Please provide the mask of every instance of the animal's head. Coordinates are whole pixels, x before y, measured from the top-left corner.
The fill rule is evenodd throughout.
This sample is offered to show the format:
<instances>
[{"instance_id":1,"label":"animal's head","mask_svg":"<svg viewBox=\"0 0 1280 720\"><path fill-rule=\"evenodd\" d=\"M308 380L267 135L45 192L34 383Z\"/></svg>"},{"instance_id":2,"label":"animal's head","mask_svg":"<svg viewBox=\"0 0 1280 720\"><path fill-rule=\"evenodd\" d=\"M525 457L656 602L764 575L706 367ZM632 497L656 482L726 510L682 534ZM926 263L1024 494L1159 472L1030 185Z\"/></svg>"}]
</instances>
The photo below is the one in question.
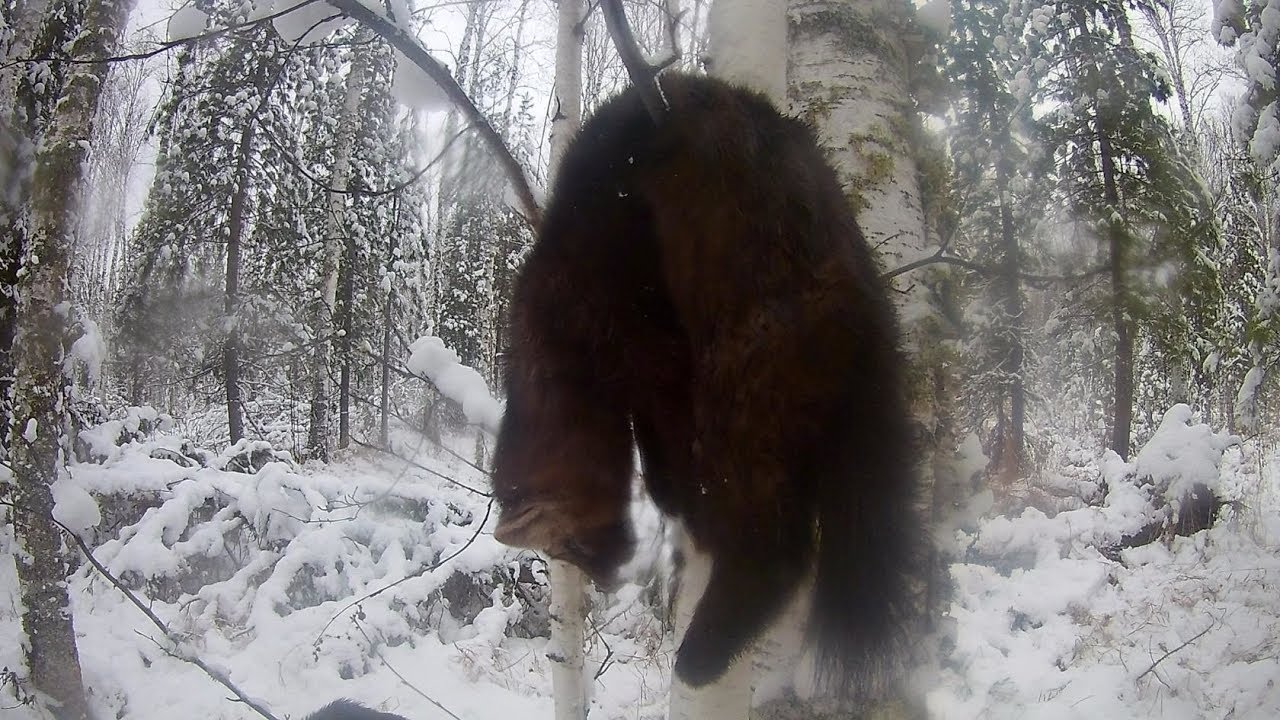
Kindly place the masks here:
<instances>
[{"instance_id":1,"label":"animal's head","mask_svg":"<svg viewBox=\"0 0 1280 720\"><path fill-rule=\"evenodd\" d=\"M538 550L550 556L573 564L581 569L602 589L612 589L617 583L617 569L632 556L635 543L629 520L624 516L620 518L610 512L596 512L579 504L553 500L535 500L501 512L494 536L498 541L511 546Z\"/></svg>"}]
</instances>

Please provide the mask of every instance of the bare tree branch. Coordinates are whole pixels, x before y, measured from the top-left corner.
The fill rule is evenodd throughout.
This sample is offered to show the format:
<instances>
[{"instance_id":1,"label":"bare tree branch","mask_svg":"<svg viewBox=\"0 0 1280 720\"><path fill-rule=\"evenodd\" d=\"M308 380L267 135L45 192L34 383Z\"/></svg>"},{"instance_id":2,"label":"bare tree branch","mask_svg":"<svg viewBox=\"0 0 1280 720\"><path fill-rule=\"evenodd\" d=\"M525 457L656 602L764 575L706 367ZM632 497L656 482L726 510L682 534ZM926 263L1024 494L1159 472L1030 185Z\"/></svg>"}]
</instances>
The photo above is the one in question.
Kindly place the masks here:
<instances>
[{"instance_id":1,"label":"bare tree branch","mask_svg":"<svg viewBox=\"0 0 1280 720\"><path fill-rule=\"evenodd\" d=\"M972 261L944 254L946 249L945 247L931 255L883 273L881 277L887 280L903 275L914 270L934 264L947 264L963 268L987 277L995 277L1006 275L1005 271ZM1109 266L1101 266L1079 274L1057 276L1022 273L1015 273L1015 277L1028 282L1045 283L1076 282L1110 272Z\"/></svg>"},{"instance_id":2,"label":"bare tree branch","mask_svg":"<svg viewBox=\"0 0 1280 720\"><path fill-rule=\"evenodd\" d=\"M369 643L372 654L393 674L406 686L443 712L455 720L463 720L459 716L435 699L427 694L411 682L390 663L382 654L371 638L360 624L356 622L356 627Z\"/></svg>"},{"instance_id":3,"label":"bare tree branch","mask_svg":"<svg viewBox=\"0 0 1280 720\"><path fill-rule=\"evenodd\" d=\"M474 127L482 140L499 163L520 200L525 218L535 228L540 220L541 210L535 198L526 173L497 131L445 67L431 56L416 38L387 18L371 9L357 0L329 0L331 4L353 19L357 20L378 34L428 75L439 87L456 107L460 109Z\"/></svg>"},{"instance_id":4,"label":"bare tree branch","mask_svg":"<svg viewBox=\"0 0 1280 720\"><path fill-rule=\"evenodd\" d=\"M668 106L656 79L661 70L677 61L680 56L674 51L658 65L651 65L645 60L629 24L621 0L602 0L602 7L607 27L630 78L639 91L641 99L650 117L657 121L665 115Z\"/></svg>"}]
</instances>

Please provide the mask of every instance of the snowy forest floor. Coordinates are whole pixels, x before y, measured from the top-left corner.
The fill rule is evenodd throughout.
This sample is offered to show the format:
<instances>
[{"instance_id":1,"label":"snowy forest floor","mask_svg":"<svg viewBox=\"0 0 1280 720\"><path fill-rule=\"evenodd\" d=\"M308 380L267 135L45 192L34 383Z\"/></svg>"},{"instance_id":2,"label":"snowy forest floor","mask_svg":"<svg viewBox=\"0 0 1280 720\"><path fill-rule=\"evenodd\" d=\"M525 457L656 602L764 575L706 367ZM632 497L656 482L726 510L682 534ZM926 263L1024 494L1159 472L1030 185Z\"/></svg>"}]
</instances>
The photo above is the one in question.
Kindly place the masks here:
<instances>
[{"instance_id":1,"label":"snowy forest floor","mask_svg":"<svg viewBox=\"0 0 1280 720\"><path fill-rule=\"evenodd\" d=\"M403 459L362 448L333 463L297 466L265 445L242 444L219 454L195 448L154 412L136 409L81 435L80 461L55 489L60 521L82 530L99 561L138 593L189 653L197 655L284 718L298 718L337 697L347 697L418 720L449 716L473 720L552 716L549 662L545 657L544 566L536 557L495 543L485 476L465 459L474 454L474 438L454 438L451 455L406 432L394 444ZM950 567L954 585L939 665L921 673L920 687L933 718L1272 718L1280 716L1280 452L1273 441L1228 442L1178 406L1131 464L1081 451L1064 452L1032 482L1037 507L1003 515L984 509L937 538L960 560ZM255 717L199 669L176 656L172 643L119 591L84 563L71 582L77 634L87 683L102 717L137 719ZM664 718L671 649L659 603L665 559L661 541L653 541L627 568L634 581L607 598L597 594L588 664L596 676L591 718ZM16 698L10 672L22 668L20 611L10 526L2 525L0 542L0 710L16 720L39 717ZM1229 502L1213 529L1127 549L1117 547L1170 509L1160 498L1177 496L1189 482L1205 482ZM641 538L660 536L659 519L643 507L637 519ZM1097 506L1070 499L1097 497L1104 483L1110 492Z\"/></svg>"}]
</instances>

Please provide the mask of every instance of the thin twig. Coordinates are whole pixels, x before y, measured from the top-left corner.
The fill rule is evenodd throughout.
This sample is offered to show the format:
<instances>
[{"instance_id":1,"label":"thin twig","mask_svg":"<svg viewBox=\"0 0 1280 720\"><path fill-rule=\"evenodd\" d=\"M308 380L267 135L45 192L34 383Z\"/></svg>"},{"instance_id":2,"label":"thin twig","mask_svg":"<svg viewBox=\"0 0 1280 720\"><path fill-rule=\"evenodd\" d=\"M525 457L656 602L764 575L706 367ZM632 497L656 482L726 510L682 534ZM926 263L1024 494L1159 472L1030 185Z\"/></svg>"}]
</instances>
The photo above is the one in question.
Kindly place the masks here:
<instances>
[{"instance_id":1,"label":"thin twig","mask_svg":"<svg viewBox=\"0 0 1280 720\"><path fill-rule=\"evenodd\" d=\"M373 450L388 455L416 468L455 485L474 494L484 497L492 497L492 494L471 487L455 479L390 450L362 441L352 436L351 441L357 446Z\"/></svg>"},{"instance_id":2,"label":"thin twig","mask_svg":"<svg viewBox=\"0 0 1280 720\"><path fill-rule=\"evenodd\" d=\"M605 638L599 626L595 621L594 617L591 613L587 613L587 620L591 623L593 632L595 636L603 645L606 651L606 654L597 670L593 676L593 680L599 680L606 673L608 669L614 662L614 653L610 645Z\"/></svg>"},{"instance_id":3,"label":"thin twig","mask_svg":"<svg viewBox=\"0 0 1280 720\"><path fill-rule=\"evenodd\" d=\"M403 583L424 575L437 569L458 556L475 542L490 517L494 501L492 497L487 505L484 516L477 525L476 530L463 546L450 555L441 559L379 589L366 594L350 602L331 617L320 632L317 641L322 637L337 619L349 610L363 602L398 586Z\"/></svg>"},{"instance_id":4,"label":"thin twig","mask_svg":"<svg viewBox=\"0 0 1280 720\"><path fill-rule=\"evenodd\" d=\"M165 649L166 653L197 666L211 678L226 688L235 695L238 701L247 705L267 720L279 720L272 713L237 687L234 683L221 672L211 667L198 657L183 649L184 642L127 587L98 561L91 550L79 535L57 519L49 515L48 520L56 524L77 546L88 562L112 585L118 590L156 626L174 647ZM0 504L10 507L17 511L28 512L10 502L0 500Z\"/></svg>"},{"instance_id":5,"label":"thin twig","mask_svg":"<svg viewBox=\"0 0 1280 720\"><path fill-rule=\"evenodd\" d=\"M428 695L411 682L394 667L383 655L372 639L365 631L363 627L357 622L356 627L369 643L371 653L393 674L407 687L449 716L455 720L463 720L460 717L434 698Z\"/></svg>"},{"instance_id":6,"label":"thin twig","mask_svg":"<svg viewBox=\"0 0 1280 720\"><path fill-rule=\"evenodd\" d=\"M447 140L443 148L431 161L414 171L407 180L381 189L333 188L307 170L279 140L269 133L263 133L269 142L280 152L283 159L309 181L323 191L330 193L350 195L354 197L379 197L401 192L421 179L427 172L444 158L456 141L472 129L472 125L468 124L459 130Z\"/></svg>"},{"instance_id":7,"label":"thin twig","mask_svg":"<svg viewBox=\"0 0 1280 720\"><path fill-rule=\"evenodd\" d=\"M1134 679L1140 680L1149 673L1153 672L1158 665L1167 658L1183 649L1204 635L1218 625L1216 621L1174 649L1167 652L1153 663L1145 670Z\"/></svg>"}]
</instances>

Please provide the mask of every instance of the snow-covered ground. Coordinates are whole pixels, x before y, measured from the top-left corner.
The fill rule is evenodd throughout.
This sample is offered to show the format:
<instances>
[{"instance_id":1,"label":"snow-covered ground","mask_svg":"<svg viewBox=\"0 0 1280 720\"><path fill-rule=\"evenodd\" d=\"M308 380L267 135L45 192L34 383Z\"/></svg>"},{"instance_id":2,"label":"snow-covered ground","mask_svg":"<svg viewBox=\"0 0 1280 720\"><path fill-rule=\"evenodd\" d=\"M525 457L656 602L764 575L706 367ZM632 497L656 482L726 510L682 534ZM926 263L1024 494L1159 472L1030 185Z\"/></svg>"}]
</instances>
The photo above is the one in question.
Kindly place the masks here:
<instances>
[{"instance_id":1,"label":"snow-covered ground","mask_svg":"<svg viewBox=\"0 0 1280 720\"><path fill-rule=\"evenodd\" d=\"M485 476L465 461L474 455L474 439L456 438L449 454L405 433L396 451L413 461L361 450L334 464L297 467L266 449L243 445L219 454L201 452L166 430L162 417L136 411L85 435L82 453L97 461L76 464L71 487L59 489L63 523L87 527L98 559L139 593L183 644L176 649L139 609L86 564L72 580L76 625L86 678L104 718L254 718L222 687L174 653L196 654L283 718L297 718L340 696L420 720L453 716L467 720L552 716L549 663L544 654L541 561L493 542ZM943 538L962 560L951 568L955 586L941 665L921 682L931 715L940 718L1275 718L1280 710L1280 451L1263 443L1234 444L1177 407L1133 463L1076 455L1039 481L1085 498L1107 483L1107 502L1053 513L1030 509L1015 516L990 516ZM613 597L598 596L588 665L597 672L591 718L661 718L665 713L670 647L648 589L632 583ZM1164 514L1162 500L1193 480L1207 482L1232 502L1212 530L1125 550L1107 551ZM7 525L0 537L0 667L22 668L17 586ZM16 720L38 717L14 699L12 684L0 678L0 710ZM661 549L653 545L631 567L632 577L647 577ZM656 518L644 515L642 534L655 531Z\"/></svg>"},{"instance_id":2,"label":"snow-covered ground","mask_svg":"<svg viewBox=\"0 0 1280 720\"><path fill-rule=\"evenodd\" d=\"M1280 718L1280 456L1274 446L1261 450L1257 443L1231 444L1231 439L1195 422L1184 405L1170 410L1157 433L1130 464L1109 453L1099 462L1068 465L1055 481L1077 484L1086 496L1104 480L1111 490L1102 506L1065 511L1050 517L1032 508L1018 516L985 518L976 533L958 532L954 540L967 561L952 566L955 594L951 611L955 643L928 697L931 715L940 718ZM1161 516L1162 498L1176 502L1191 481L1202 480L1230 502L1213 529L1104 554Z\"/></svg>"}]
</instances>

